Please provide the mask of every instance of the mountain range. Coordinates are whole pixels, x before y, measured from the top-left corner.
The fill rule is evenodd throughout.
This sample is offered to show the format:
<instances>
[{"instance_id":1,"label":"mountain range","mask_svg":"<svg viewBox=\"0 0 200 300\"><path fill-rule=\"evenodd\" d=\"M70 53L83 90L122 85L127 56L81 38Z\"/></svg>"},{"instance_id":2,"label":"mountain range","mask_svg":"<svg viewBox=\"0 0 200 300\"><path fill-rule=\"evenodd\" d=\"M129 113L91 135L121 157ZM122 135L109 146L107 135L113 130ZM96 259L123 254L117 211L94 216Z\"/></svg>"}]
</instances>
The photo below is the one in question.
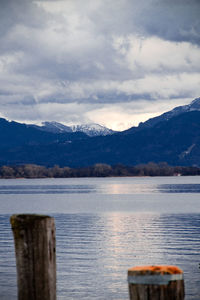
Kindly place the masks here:
<instances>
[{"instance_id":1,"label":"mountain range","mask_svg":"<svg viewBox=\"0 0 200 300\"><path fill-rule=\"evenodd\" d=\"M56 122L45 122L41 126L22 124L13 121L10 122L2 118L0 120L0 165L38 164L39 165L52 166L56 164L61 166L78 167L89 166L97 163L133 165L144 164L150 162L166 162L171 165L194 166L200 166L200 98L197 98L188 105L177 107L157 117L148 120L137 127L133 127L120 133L107 130L103 127L104 133L98 133L98 129L102 127L95 124L96 133L89 133L88 124L84 130L84 126L74 127L67 126Z\"/></svg>"}]
</instances>

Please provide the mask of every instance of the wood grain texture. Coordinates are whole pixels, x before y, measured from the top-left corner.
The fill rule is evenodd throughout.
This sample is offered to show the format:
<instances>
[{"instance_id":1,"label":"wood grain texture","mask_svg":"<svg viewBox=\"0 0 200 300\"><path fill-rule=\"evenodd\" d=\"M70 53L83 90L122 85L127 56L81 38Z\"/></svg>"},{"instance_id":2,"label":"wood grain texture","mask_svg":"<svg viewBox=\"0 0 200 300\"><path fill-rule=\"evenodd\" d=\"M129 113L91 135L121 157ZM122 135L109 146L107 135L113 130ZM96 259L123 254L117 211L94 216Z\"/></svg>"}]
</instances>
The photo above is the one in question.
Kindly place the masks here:
<instances>
[{"instance_id":1,"label":"wood grain texture","mask_svg":"<svg viewBox=\"0 0 200 300\"><path fill-rule=\"evenodd\" d=\"M18 300L56 300L56 257L55 253L56 249L55 242L55 226L54 219L48 216L38 215L13 215L10 219L14 237L17 269L18 293Z\"/></svg>"}]
</instances>

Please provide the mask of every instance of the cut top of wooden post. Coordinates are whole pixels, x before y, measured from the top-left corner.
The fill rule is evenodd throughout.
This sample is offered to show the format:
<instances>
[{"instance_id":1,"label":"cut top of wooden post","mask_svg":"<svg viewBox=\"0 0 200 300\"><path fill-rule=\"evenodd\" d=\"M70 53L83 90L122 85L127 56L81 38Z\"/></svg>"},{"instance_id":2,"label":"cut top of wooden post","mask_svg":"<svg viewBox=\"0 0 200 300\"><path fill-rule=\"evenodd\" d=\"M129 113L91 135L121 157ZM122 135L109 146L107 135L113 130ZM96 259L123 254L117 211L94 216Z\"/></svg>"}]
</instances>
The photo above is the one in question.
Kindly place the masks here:
<instances>
[{"instance_id":1,"label":"cut top of wooden post","mask_svg":"<svg viewBox=\"0 0 200 300\"><path fill-rule=\"evenodd\" d=\"M17 215L12 215L10 218L11 225L13 229L18 229L16 228L22 227L33 224L38 221L40 221L44 219L50 218L51 220L51 217L46 215L28 214L19 214Z\"/></svg>"},{"instance_id":2,"label":"cut top of wooden post","mask_svg":"<svg viewBox=\"0 0 200 300\"><path fill-rule=\"evenodd\" d=\"M165 265L153 265L151 266L139 266L131 268L128 271L128 282L134 284L168 284L170 281L183 280L183 271L179 268L177 266Z\"/></svg>"}]
</instances>

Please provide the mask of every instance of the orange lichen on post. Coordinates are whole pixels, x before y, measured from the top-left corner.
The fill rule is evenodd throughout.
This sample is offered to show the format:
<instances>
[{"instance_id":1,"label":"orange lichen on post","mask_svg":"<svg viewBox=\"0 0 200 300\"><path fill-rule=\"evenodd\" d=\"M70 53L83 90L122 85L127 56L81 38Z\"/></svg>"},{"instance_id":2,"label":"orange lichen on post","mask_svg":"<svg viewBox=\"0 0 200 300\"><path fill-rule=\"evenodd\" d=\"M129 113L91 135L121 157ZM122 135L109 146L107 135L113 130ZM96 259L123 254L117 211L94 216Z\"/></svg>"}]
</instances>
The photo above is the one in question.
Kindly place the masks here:
<instances>
[{"instance_id":1,"label":"orange lichen on post","mask_svg":"<svg viewBox=\"0 0 200 300\"><path fill-rule=\"evenodd\" d=\"M165 275L170 274L168 275L178 274L182 274L183 272L181 269L176 266L166 265L154 265L150 266L138 266L131 268L128 270L128 274L129 276L140 275Z\"/></svg>"}]
</instances>

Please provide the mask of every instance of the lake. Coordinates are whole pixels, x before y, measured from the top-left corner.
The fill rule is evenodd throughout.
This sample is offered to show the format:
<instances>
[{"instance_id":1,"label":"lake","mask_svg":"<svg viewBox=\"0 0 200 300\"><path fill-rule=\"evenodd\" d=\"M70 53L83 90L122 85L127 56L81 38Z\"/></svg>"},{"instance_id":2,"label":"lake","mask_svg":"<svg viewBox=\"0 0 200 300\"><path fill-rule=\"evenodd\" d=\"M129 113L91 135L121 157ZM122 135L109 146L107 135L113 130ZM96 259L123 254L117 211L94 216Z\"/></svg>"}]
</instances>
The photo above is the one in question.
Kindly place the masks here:
<instances>
[{"instance_id":1,"label":"lake","mask_svg":"<svg viewBox=\"0 0 200 300\"><path fill-rule=\"evenodd\" d=\"M187 300L200 300L200 288L199 284L200 272L199 266L200 260L200 176L192 177L116 178L85 178L63 179L20 179L0 180L0 300L17 300L16 273L13 239L9 221L10 215L18 213L40 213L54 216L56 221L57 269L57 299L107 299L128 300L127 269L133 266L151 264L173 264L182 268L184 272Z\"/></svg>"}]
</instances>

